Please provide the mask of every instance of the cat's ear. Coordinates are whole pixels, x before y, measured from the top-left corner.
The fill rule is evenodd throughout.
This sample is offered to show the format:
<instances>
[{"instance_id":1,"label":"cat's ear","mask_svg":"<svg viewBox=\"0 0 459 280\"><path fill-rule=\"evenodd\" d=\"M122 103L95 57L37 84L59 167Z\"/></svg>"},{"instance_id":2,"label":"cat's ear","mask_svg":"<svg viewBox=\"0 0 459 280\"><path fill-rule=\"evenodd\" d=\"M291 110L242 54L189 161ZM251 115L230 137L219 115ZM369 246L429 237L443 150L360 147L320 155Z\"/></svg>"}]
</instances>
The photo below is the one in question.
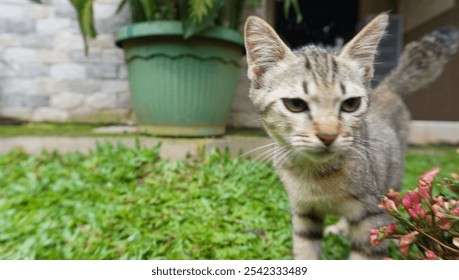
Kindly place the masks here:
<instances>
[{"instance_id":1,"label":"cat's ear","mask_svg":"<svg viewBox=\"0 0 459 280\"><path fill-rule=\"evenodd\" d=\"M291 50L287 47L274 30L269 24L260 18L253 16L251 16L246 20L244 32L248 66L249 66L248 73L249 79L256 82L266 71L287 56L292 54Z\"/></svg>"},{"instance_id":2,"label":"cat's ear","mask_svg":"<svg viewBox=\"0 0 459 280\"><path fill-rule=\"evenodd\" d=\"M348 43L347 43L339 53L340 56L349 58L357 62L364 71L364 77L369 83L373 76L373 63L377 48L380 41L385 32L386 27L388 23L388 15L384 13L376 17L369 23Z\"/></svg>"}]
</instances>

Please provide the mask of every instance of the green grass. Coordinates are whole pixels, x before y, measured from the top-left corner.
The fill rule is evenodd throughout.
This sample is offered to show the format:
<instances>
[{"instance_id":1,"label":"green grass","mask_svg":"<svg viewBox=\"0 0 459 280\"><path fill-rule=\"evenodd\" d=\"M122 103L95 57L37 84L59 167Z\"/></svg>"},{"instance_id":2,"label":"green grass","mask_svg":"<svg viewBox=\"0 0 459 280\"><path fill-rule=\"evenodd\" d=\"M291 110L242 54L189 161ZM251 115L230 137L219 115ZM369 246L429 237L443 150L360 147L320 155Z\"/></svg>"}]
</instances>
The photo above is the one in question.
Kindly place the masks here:
<instances>
[{"instance_id":1,"label":"green grass","mask_svg":"<svg viewBox=\"0 0 459 280\"><path fill-rule=\"evenodd\" d=\"M159 147L149 148L137 147L133 149L101 143L96 150L87 155L76 153L62 155L55 153L44 153L38 156L28 155L19 150L0 156L0 259L292 259L291 246L290 212L286 195L272 168L249 159L231 158L227 152L212 151L199 157L176 162L164 160L157 155ZM414 188L417 178L421 173L435 165L442 167L442 177L458 170L458 155L454 148L413 148L408 156L406 183L408 188ZM329 236L324 241L325 247L322 258L327 259L347 258L349 243L345 237Z\"/></svg>"},{"instance_id":2,"label":"green grass","mask_svg":"<svg viewBox=\"0 0 459 280\"><path fill-rule=\"evenodd\" d=\"M106 136L129 137L138 137L140 136L145 137L152 136L145 133L110 133L112 134L104 133L97 133L92 130L102 127L101 125L89 124L53 124L39 123L35 124L31 123L30 124L12 125L0 125L0 137L34 136L39 137L48 137L52 136L59 137L73 137L96 136ZM225 135L233 135L253 137L266 137L266 133L262 130L245 128L234 128L228 127Z\"/></svg>"},{"instance_id":3,"label":"green grass","mask_svg":"<svg viewBox=\"0 0 459 280\"><path fill-rule=\"evenodd\" d=\"M88 124L82 124L78 125L72 124L25 124L21 125L0 125L0 137L32 136L65 136L69 137L84 136L93 135L92 130L100 126Z\"/></svg>"}]
</instances>

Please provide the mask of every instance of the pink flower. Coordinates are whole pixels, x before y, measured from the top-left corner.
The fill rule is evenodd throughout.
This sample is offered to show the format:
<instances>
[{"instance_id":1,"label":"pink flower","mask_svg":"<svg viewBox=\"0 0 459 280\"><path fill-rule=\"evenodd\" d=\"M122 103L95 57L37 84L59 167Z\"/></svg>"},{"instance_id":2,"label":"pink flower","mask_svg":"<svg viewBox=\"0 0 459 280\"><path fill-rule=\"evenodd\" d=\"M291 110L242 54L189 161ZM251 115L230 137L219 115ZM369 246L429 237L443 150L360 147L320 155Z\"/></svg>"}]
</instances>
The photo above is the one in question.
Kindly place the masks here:
<instances>
[{"instance_id":1,"label":"pink flower","mask_svg":"<svg viewBox=\"0 0 459 280\"><path fill-rule=\"evenodd\" d=\"M459 207L458 207L454 210L453 211L452 213L454 214L452 215L459 216Z\"/></svg>"},{"instance_id":2,"label":"pink flower","mask_svg":"<svg viewBox=\"0 0 459 280\"><path fill-rule=\"evenodd\" d=\"M451 222L448 218L444 217L445 218L440 218L437 223L440 228L444 230L450 230L451 228Z\"/></svg>"},{"instance_id":3,"label":"pink flower","mask_svg":"<svg viewBox=\"0 0 459 280\"><path fill-rule=\"evenodd\" d=\"M444 203L444 198L443 196L439 196L437 197L433 197L433 199L437 205L442 206Z\"/></svg>"},{"instance_id":4,"label":"pink flower","mask_svg":"<svg viewBox=\"0 0 459 280\"><path fill-rule=\"evenodd\" d=\"M379 230L375 229L371 229L370 234L370 243L374 246L380 245L381 241L379 238L378 240Z\"/></svg>"},{"instance_id":5,"label":"pink flower","mask_svg":"<svg viewBox=\"0 0 459 280\"><path fill-rule=\"evenodd\" d=\"M402 201L403 206L408 210L409 208L413 208L415 205L420 204L420 195L416 192L411 191L409 192L403 196Z\"/></svg>"},{"instance_id":6,"label":"pink flower","mask_svg":"<svg viewBox=\"0 0 459 280\"><path fill-rule=\"evenodd\" d=\"M392 189L390 189L388 195L387 193L387 197L395 202L396 206L399 206L401 202L401 194L398 192L396 192Z\"/></svg>"},{"instance_id":7,"label":"pink flower","mask_svg":"<svg viewBox=\"0 0 459 280\"><path fill-rule=\"evenodd\" d=\"M431 196L431 191L432 183L438 173L439 173L440 169L439 167L435 167L421 175L418 182L418 192L421 197L427 200L429 200Z\"/></svg>"},{"instance_id":8,"label":"pink flower","mask_svg":"<svg viewBox=\"0 0 459 280\"><path fill-rule=\"evenodd\" d=\"M398 228L396 224L394 223L391 224L386 227L387 231L387 234L388 236L394 233Z\"/></svg>"},{"instance_id":9,"label":"pink flower","mask_svg":"<svg viewBox=\"0 0 459 280\"><path fill-rule=\"evenodd\" d=\"M416 211L417 217L421 219L425 218L425 217L427 213L424 209L423 209L421 204L419 204L415 206L414 209Z\"/></svg>"},{"instance_id":10,"label":"pink flower","mask_svg":"<svg viewBox=\"0 0 459 280\"><path fill-rule=\"evenodd\" d=\"M408 256L410 247L412 243L416 240L416 237L419 233L416 231L412 232L411 232L401 237L399 243L399 249L403 256L404 255L406 257Z\"/></svg>"},{"instance_id":11,"label":"pink flower","mask_svg":"<svg viewBox=\"0 0 459 280\"><path fill-rule=\"evenodd\" d=\"M420 195L416 192L408 192L408 193L404 195L402 199L402 203L405 208L408 212L408 213L412 218L417 220L418 219L423 218L425 217L427 213L423 208L420 199L421 199Z\"/></svg>"},{"instance_id":12,"label":"pink flower","mask_svg":"<svg viewBox=\"0 0 459 280\"><path fill-rule=\"evenodd\" d=\"M434 260L438 258L434 252L430 250L427 249L425 252L426 259L429 260Z\"/></svg>"},{"instance_id":13,"label":"pink flower","mask_svg":"<svg viewBox=\"0 0 459 280\"><path fill-rule=\"evenodd\" d=\"M398 228L396 224L393 223L387 226L381 227L380 226L379 230L375 229L371 229L370 234L370 243L374 246L376 246L380 244L382 240L386 238L391 236Z\"/></svg>"},{"instance_id":14,"label":"pink flower","mask_svg":"<svg viewBox=\"0 0 459 280\"><path fill-rule=\"evenodd\" d=\"M440 219L445 217L445 215L443 211L443 208L440 206L442 205L434 204L431 208L435 216L435 217L440 218Z\"/></svg>"},{"instance_id":15,"label":"pink flower","mask_svg":"<svg viewBox=\"0 0 459 280\"><path fill-rule=\"evenodd\" d=\"M393 214L394 213L399 212L395 203L393 200L386 198L388 197L383 196L382 200L382 204L378 207L386 209L389 213Z\"/></svg>"}]
</instances>

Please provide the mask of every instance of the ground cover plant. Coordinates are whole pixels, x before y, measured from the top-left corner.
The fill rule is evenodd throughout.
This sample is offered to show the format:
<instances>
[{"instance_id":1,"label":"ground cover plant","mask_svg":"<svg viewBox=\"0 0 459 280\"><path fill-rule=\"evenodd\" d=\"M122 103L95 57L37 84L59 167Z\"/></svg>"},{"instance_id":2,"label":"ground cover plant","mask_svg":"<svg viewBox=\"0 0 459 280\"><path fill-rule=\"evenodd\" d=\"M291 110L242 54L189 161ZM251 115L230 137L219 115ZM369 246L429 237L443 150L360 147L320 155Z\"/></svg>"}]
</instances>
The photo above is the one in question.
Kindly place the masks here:
<instances>
[{"instance_id":1,"label":"ground cover plant","mask_svg":"<svg viewBox=\"0 0 459 280\"><path fill-rule=\"evenodd\" d=\"M138 146L132 149L121 146L104 143L88 154L74 153L66 154L46 153L36 156L26 154L19 149L0 156L0 259L291 259L290 213L287 198L282 186L271 167L248 158L232 158L228 152L214 150L182 161L169 161L158 157L159 147L150 148ZM440 177L458 172L458 154L454 148L416 148L409 151L407 167L406 186L415 186L419 175L432 166L442 166ZM349 249L349 243L345 237L330 235L324 241L325 248L322 259L346 259ZM328 223L336 222L336 217L330 217Z\"/></svg>"},{"instance_id":2,"label":"ground cover plant","mask_svg":"<svg viewBox=\"0 0 459 280\"><path fill-rule=\"evenodd\" d=\"M459 178L455 173L451 179L443 179L436 186L434 183L435 178L441 169L436 167L421 175L416 189L409 191L403 195L395 191L390 191L387 195L383 197L380 207L385 209L394 219L394 223L371 230L370 240L374 246L378 246L383 240L388 239L398 240L398 249L403 258L412 259L426 259L430 260L441 259L448 259L455 260L459 259Z\"/></svg>"}]
</instances>

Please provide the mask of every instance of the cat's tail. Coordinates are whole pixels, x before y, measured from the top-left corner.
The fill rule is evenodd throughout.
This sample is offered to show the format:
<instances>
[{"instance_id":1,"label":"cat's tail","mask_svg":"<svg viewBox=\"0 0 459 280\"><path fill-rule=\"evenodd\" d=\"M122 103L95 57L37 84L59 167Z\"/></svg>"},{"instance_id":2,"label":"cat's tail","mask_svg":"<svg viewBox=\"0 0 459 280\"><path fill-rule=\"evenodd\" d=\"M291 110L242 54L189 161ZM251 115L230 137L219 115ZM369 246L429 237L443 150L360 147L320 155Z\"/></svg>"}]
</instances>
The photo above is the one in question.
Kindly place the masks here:
<instances>
[{"instance_id":1,"label":"cat's tail","mask_svg":"<svg viewBox=\"0 0 459 280\"><path fill-rule=\"evenodd\" d=\"M453 27L444 27L431 32L420 39L410 43L406 46L400 58L398 66L380 83L379 87L384 87L401 95L407 95L424 87L435 80L442 72L446 63L449 59L456 51L459 44L459 31Z\"/></svg>"}]
</instances>

